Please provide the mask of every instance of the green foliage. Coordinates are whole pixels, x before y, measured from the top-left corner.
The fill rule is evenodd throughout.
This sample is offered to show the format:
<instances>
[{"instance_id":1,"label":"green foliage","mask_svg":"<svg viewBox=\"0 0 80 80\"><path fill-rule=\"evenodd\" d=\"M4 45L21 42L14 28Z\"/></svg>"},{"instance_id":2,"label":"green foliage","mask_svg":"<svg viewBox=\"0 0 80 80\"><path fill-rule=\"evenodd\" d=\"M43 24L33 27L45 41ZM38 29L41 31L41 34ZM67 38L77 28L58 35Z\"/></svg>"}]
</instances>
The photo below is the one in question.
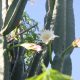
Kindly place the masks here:
<instances>
[{"instance_id":1,"label":"green foliage","mask_svg":"<svg viewBox=\"0 0 80 80\"><path fill-rule=\"evenodd\" d=\"M64 75L57 71L52 69L48 69L50 70L47 70L41 74L37 76L36 75L33 77L25 80L72 80L71 77L70 77L66 75Z\"/></svg>"},{"instance_id":2,"label":"green foliage","mask_svg":"<svg viewBox=\"0 0 80 80\"><path fill-rule=\"evenodd\" d=\"M31 19L27 13L25 12L24 11L21 21L20 26L23 31L26 31L22 34L23 36L23 41L26 42L34 43L37 42L38 38L38 36L36 32L38 29L38 24L35 20Z\"/></svg>"}]
</instances>

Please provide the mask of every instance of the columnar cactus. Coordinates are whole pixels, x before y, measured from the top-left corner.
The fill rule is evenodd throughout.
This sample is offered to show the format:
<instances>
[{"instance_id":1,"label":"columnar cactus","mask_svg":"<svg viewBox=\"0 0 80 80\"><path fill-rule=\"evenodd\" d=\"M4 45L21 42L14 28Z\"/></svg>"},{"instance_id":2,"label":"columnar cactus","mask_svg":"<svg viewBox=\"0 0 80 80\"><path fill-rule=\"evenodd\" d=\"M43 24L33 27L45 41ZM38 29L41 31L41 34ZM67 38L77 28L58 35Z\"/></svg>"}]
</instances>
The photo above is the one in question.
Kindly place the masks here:
<instances>
[{"instance_id":1,"label":"columnar cactus","mask_svg":"<svg viewBox=\"0 0 80 80\"><path fill-rule=\"evenodd\" d=\"M0 80L3 80L4 76L3 73L4 75L4 59L3 54L3 50L2 46L3 46L1 42L0 44ZM2 15L2 0L0 0L0 31L1 29L3 24ZM0 34L0 40L2 38Z\"/></svg>"},{"instance_id":2,"label":"columnar cactus","mask_svg":"<svg viewBox=\"0 0 80 80\"><path fill-rule=\"evenodd\" d=\"M2 0L0 0L0 29L1 31L2 23L3 23L2 16Z\"/></svg>"},{"instance_id":3,"label":"columnar cactus","mask_svg":"<svg viewBox=\"0 0 80 80\"><path fill-rule=\"evenodd\" d=\"M23 49L20 47L20 52L16 53L17 54L19 55L19 59L15 69L16 68L18 70L18 72L20 74L16 75L15 73L14 75L16 75L16 76L11 76L10 68L11 68L11 63L10 63L10 55L11 53L7 49L8 44L11 44L7 42L6 36L7 37L7 35L13 30L16 28L16 26L18 26L19 25L19 22L22 17L22 16L25 6L28 0L13 0L13 3L12 0L3 0L3 3L5 4L5 8L4 9L7 10L8 6L10 6L9 8L8 11L6 11L7 13L6 13L6 17L5 17L4 23L3 23L2 17L4 17L2 16L2 0L0 0L0 35L3 36L4 39L4 42L3 42L3 48L4 48L4 62L3 63L4 63L4 80L22 80L22 76L21 76L23 74L23 68L25 67L23 66L23 59L22 59L23 57L22 57ZM18 54L19 53L21 52L21 55ZM21 71L18 70L18 69L21 69ZM11 42L11 43L14 43L14 42ZM10 6L10 4L12 5ZM6 49L7 51L5 51ZM4 2L4 1L6 1ZM22 50L22 52L21 51ZM15 53L15 51L14 52ZM9 3L10 2L10 3ZM11 3L12 3L12 4ZM5 14L5 13L4 13ZM14 63L15 64L15 63Z\"/></svg>"},{"instance_id":4,"label":"columnar cactus","mask_svg":"<svg viewBox=\"0 0 80 80\"><path fill-rule=\"evenodd\" d=\"M71 54L73 49L71 50L66 54L69 54L65 57L64 62L62 61L60 56L64 49L66 49L71 43L75 38L75 34L74 27L75 26L74 21L73 6L73 0L54 0L53 1L53 2L55 1L55 4L52 6L51 7L49 6L45 7L48 9L47 12L48 13L49 13L51 14L47 16L46 19L45 25L47 26L44 27L50 29L48 28L53 27L53 29L55 33L55 34L59 36L59 38L57 38L53 41L52 48L54 50L55 56L53 60L52 68L56 69L65 74L71 75L72 67L72 65L70 55ZM49 0L47 4L51 5L53 4L49 2L52 1L52 0ZM48 24L48 18L50 19L50 21ZM52 9L51 11L52 7L54 7L53 10ZM51 18L48 17L50 17L51 15ZM47 25L46 24L47 22Z\"/></svg>"},{"instance_id":5,"label":"columnar cactus","mask_svg":"<svg viewBox=\"0 0 80 80\"><path fill-rule=\"evenodd\" d=\"M73 0L46 0L46 15L44 21L44 25L46 29L48 29L53 28L55 35L58 35L59 37L60 38L56 38L52 43L52 52L54 49L55 58L54 56L53 60L51 64L51 67L54 69L56 69L61 72L65 74L71 75L72 65L70 55L71 54L73 49L72 49L65 54L67 54L63 60L62 61L61 55L64 50L68 47L75 38L74 23L73 5ZM24 75L24 62L23 60L24 48L19 46L20 47L14 47L16 45L23 41L21 40L13 40L9 42L7 42L7 38L6 40L7 35L17 27L20 27L19 23L22 17L22 14L26 4L28 0L13 0L13 1L6 14L5 21L2 20L2 0L0 0L0 30L0 35L3 36L4 40L3 44L4 52L4 80L24 80L22 79L26 76L22 76ZM45 51L39 52L45 54L36 54L34 58L33 62L31 66L31 68L27 76L28 77L35 76L33 75L37 74L41 73L42 66L41 68L40 61L42 57L44 62L44 63L47 68L48 65L50 60L49 56L49 51L47 47L45 47ZM10 0L6 0L6 9L8 8L8 1ZM14 48L8 49L11 47L13 47ZM42 43L41 45L43 45ZM23 38L23 35L22 36Z\"/></svg>"}]
</instances>

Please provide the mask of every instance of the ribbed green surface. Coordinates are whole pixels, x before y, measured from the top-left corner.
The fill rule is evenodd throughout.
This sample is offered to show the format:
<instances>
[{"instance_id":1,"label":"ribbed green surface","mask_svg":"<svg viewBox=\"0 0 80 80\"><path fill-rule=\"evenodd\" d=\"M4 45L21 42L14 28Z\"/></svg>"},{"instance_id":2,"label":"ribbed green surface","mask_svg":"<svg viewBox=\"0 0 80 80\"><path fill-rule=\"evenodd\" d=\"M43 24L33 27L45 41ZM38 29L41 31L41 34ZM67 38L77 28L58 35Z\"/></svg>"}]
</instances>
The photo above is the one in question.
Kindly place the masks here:
<instances>
[{"instance_id":1,"label":"ribbed green surface","mask_svg":"<svg viewBox=\"0 0 80 80\"><path fill-rule=\"evenodd\" d=\"M46 15L44 19L45 28L48 29L50 28L50 22L51 24L53 10L54 8L55 0L46 0Z\"/></svg>"},{"instance_id":2,"label":"ribbed green surface","mask_svg":"<svg viewBox=\"0 0 80 80\"><path fill-rule=\"evenodd\" d=\"M44 20L44 26L46 29L50 29L50 25L51 23L53 10L54 8L55 0L46 0L46 14ZM45 52L44 63L46 66L47 67L49 63L49 53L48 48L46 54Z\"/></svg>"},{"instance_id":3,"label":"ribbed green surface","mask_svg":"<svg viewBox=\"0 0 80 80\"><path fill-rule=\"evenodd\" d=\"M59 71L61 70L61 64L62 60L59 56L55 55L57 56L54 56L53 63L51 66L53 68Z\"/></svg>"},{"instance_id":4,"label":"ribbed green surface","mask_svg":"<svg viewBox=\"0 0 80 80\"><path fill-rule=\"evenodd\" d=\"M4 80L9 80L10 76L10 71L9 73L10 67L10 63L9 59L10 59L8 54L7 51L4 51Z\"/></svg>"},{"instance_id":5,"label":"ribbed green surface","mask_svg":"<svg viewBox=\"0 0 80 80\"><path fill-rule=\"evenodd\" d=\"M15 29L15 27L19 25L19 22L22 16L22 14L24 10L27 0L14 0L7 13L4 24L3 29L5 28L5 31L3 31L3 35L7 35L8 34L14 29Z\"/></svg>"},{"instance_id":6,"label":"ribbed green surface","mask_svg":"<svg viewBox=\"0 0 80 80\"><path fill-rule=\"evenodd\" d=\"M6 50L7 46L7 41L5 36L4 38L3 47L4 51L3 55L4 53L4 80L9 80L10 76L10 70L9 72L10 68L10 57L8 51Z\"/></svg>"},{"instance_id":7,"label":"ribbed green surface","mask_svg":"<svg viewBox=\"0 0 80 80\"><path fill-rule=\"evenodd\" d=\"M24 55L23 57L24 53L24 48L22 47L16 47L10 50L10 56L12 57L11 61L10 65L11 63L10 67L10 71L11 75L9 76L11 76L11 80L23 80L24 68ZM10 47L14 45L19 44L19 42L15 40L10 46Z\"/></svg>"},{"instance_id":8,"label":"ribbed green surface","mask_svg":"<svg viewBox=\"0 0 80 80\"><path fill-rule=\"evenodd\" d=\"M55 19L55 23L54 30L56 35L61 36L58 38L54 40L56 41L53 41L53 47L55 55L60 55L63 51L64 49L68 47L75 38L75 34L74 27L74 25L75 27L74 22L73 7L73 5L72 7L73 1L71 0L65 0L67 2L65 3L64 2L64 0L59 0L58 1L57 14ZM61 67L58 68L61 68L62 66L62 71L60 72L63 72L65 74L71 75L72 67L70 56L67 56L67 58L65 58L64 63L63 62L59 62L63 64ZM71 54L72 53L72 49L66 53L67 54ZM54 60L56 59L53 59L53 64L54 64ZM56 64L54 65L55 67L56 65ZM63 4L67 4L65 5ZM58 63L58 59L57 62ZM57 65L58 66L60 65ZM67 67L69 68L66 68Z\"/></svg>"},{"instance_id":9,"label":"ribbed green surface","mask_svg":"<svg viewBox=\"0 0 80 80\"><path fill-rule=\"evenodd\" d=\"M62 73L64 74L71 75L72 73L72 62L70 57L71 56L67 57L64 61Z\"/></svg>"},{"instance_id":10,"label":"ribbed green surface","mask_svg":"<svg viewBox=\"0 0 80 80\"><path fill-rule=\"evenodd\" d=\"M67 30L66 39L66 46L69 46L71 43L75 38L75 24L74 20L75 22L74 18L73 5L73 0L67 0L67 6L66 11L67 9L66 16L67 16L66 19L67 19L66 24L66 32Z\"/></svg>"},{"instance_id":11,"label":"ribbed green surface","mask_svg":"<svg viewBox=\"0 0 80 80\"><path fill-rule=\"evenodd\" d=\"M28 77L32 77L32 76L36 75L36 71L38 67L38 66L40 63L39 64L40 60L42 54L40 54L36 53L36 54L31 65L30 71L29 72Z\"/></svg>"},{"instance_id":12,"label":"ribbed green surface","mask_svg":"<svg viewBox=\"0 0 80 80\"><path fill-rule=\"evenodd\" d=\"M54 47L53 45L54 49L54 53L59 55L60 54L61 54L64 49L65 45L66 35L66 25L64 25L65 22L64 19L65 16L63 15L67 13L64 13L64 0L57 0L57 3L58 5L56 9L57 9L56 18L55 19L54 30L55 34L59 36L59 38L57 38L53 41Z\"/></svg>"},{"instance_id":13,"label":"ribbed green surface","mask_svg":"<svg viewBox=\"0 0 80 80\"><path fill-rule=\"evenodd\" d=\"M57 38L53 41L52 48L54 50L55 56L53 60L52 68L56 69L65 74L71 75L72 67L71 59L70 58L70 54L71 54L73 49L69 50L66 54L68 54L64 60L64 61L62 60L60 56L61 54L64 50L64 49L68 47L75 38L75 27L74 20L73 5L73 0L55 0L56 3L54 4L58 4L50 7L54 7L55 6L54 10L53 8L53 14L55 10L57 12L55 12L56 14L54 15L55 14L51 15L52 16L54 17L54 20L51 19L53 18L50 18L50 14L47 16L46 17L47 25L45 26L48 30L50 27L50 25L53 25L54 26L53 30L54 28L54 33L60 37L58 38ZM47 10L45 11L48 11L49 7L46 6ZM52 11L49 12L52 14ZM52 22L54 24L51 24ZM68 68L68 69L66 68L67 66ZM51 2L50 4L52 4ZM66 64L68 65L65 65Z\"/></svg>"},{"instance_id":14,"label":"ribbed green surface","mask_svg":"<svg viewBox=\"0 0 80 80\"><path fill-rule=\"evenodd\" d=\"M53 41L54 47L54 51L56 54L60 54L64 49L64 48L68 47L75 38L75 33L74 28L75 24L74 26L74 19L73 10L72 6L73 8L72 4L73 4L72 0L66 2L66 12L65 14L64 12L65 8L64 10L64 5L61 5L65 3L62 3L65 1L63 0L58 0L58 4L57 13L55 21L55 25L54 30L56 35L60 36L60 38L55 39L54 43ZM64 19L66 18L66 23ZM57 46L56 44L57 42ZM66 14L66 17L65 15Z\"/></svg>"}]
</instances>

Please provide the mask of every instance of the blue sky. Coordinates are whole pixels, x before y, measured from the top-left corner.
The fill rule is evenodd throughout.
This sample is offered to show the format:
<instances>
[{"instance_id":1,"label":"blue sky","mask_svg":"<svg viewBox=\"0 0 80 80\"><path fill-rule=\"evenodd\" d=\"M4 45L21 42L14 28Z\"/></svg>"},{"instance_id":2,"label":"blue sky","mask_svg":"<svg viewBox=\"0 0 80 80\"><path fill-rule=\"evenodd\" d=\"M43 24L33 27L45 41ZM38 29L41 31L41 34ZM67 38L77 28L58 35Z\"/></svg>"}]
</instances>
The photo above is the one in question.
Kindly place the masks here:
<instances>
[{"instance_id":1,"label":"blue sky","mask_svg":"<svg viewBox=\"0 0 80 80\"><path fill-rule=\"evenodd\" d=\"M31 16L30 17L39 22L39 26L41 30L44 25L44 21L45 11L45 1L47 0L33 0L35 1L34 4L35 5L31 5L29 1L26 7L26 9L27 13ZM72 65L72 78L75 80L79 80L80 78L80 61L79 63L80 59L80 48L75 48L73 51L72 55L71 53ZM80 19L79 21L80 17L80 8L79 10L80 6L80 0L72 0L74 1L73 6L74 10L75 22L75 34L76 32L75 36L76 38L80 38L80 28L79 30L80 24Z\"/></svg>"},{"instance_id":2,"label":"blue sky","mask_svg":"<svg viewBox=\"0 0 80 80\"><path fill-rule=\"evenodd\" d=\"M75 48L71 56L72 60L72 63L73 67L72 65L73 68L72 75L74 79L75 80L79 80L80 78L80 48ZM74 0L74 2L73 6L74 10L75 22L75 36L76 38L80 38L80 8L79 10L80 6L80 0Z\"/></svg>"}]
</instances>

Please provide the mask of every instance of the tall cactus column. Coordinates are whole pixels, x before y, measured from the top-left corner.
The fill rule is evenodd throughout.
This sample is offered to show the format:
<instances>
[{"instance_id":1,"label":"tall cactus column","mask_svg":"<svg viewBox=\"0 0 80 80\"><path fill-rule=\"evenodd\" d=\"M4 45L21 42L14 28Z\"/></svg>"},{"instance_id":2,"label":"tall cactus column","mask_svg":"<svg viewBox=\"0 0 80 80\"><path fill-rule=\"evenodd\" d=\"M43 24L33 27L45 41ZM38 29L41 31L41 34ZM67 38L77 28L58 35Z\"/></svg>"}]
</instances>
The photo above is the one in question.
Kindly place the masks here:
<instances>
[{"instance_id":1,"label":"tall cactus column","mask_svg":"<svg viewBox=\"0 0 80 80\"><path fill-rule=\"evenodd\" d=\"M0 80L3 80L4 76L3 73L4 75L4 59L3 54L3 50L2 46L3 46L1 42L0 44ZM3 22L2 17L2 0L0 0L0 30L1 30ZM0 34L0 40L2 38Z\"/></svg>"},{"instance_id":2,"label":"tall cactus column","mask_svg":"<svg viewBox=\"0 0 80 80\"><path fill-rule=\"evenodd\" d=\"M69 50L66 54L67 54L63 62L61 58L62 57L60 57L63 52L72 42L75 38L75 26L74 21L73 6L73 0L46 0L46 15L44 21L45 19L45 27L46 29L50 29L50 27L53 27L54 33L60 37L58 38L57 38L53 41L52 46L52 52L54 49L55 57L53 59L53 64L50 66L55 69L56 69L61 72L65 74L71 75L72 69L72 64L71 60L70 55L71 54L73 49Z\"/></svg>"},{"instance_id":3,"label":"tall cactus column","mask_svg":"<svg viewBox=\"0 0 80 80\"><path fill-rule=\"evenodd\" d=\"M1 31L2 23L3 23L2 16L2 0L0 0L0 29Z\"/></svg>"},{"instance_id":4,"label":"tall cactus column","mask_svg":"<svg viewBox=\"0 0 80 80\"><path fill-rule=\"evenodd\" d=\"M65 74L71 75L72 69L72 64L71 60L70 55L71 54L73 49L67 52L66 54L69 54L67 55L66 56L64 60L64 61L63 63L60 56L63 51L68 47L75 38L75 35L74 26L75 28L74 21L73 6L73 0L56 0L57 5L55 9L56 9L56 16L54 20L54 30L55 34L59 36L59 38L55 39L55 41L53 43L53 47L55 55L54 60L53 58L53 63L52 68L56 69Z\"/></svg>"}]
</instances>

